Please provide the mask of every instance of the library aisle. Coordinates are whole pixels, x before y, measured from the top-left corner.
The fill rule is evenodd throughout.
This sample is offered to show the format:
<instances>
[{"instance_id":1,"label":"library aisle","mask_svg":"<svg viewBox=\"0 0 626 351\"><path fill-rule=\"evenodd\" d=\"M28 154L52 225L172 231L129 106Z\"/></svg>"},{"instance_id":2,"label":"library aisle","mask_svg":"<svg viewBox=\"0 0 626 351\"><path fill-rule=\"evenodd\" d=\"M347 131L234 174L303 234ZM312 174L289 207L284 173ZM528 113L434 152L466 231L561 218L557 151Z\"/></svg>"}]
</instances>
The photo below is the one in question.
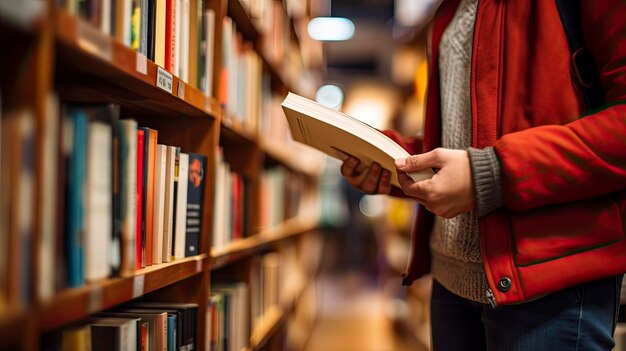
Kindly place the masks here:
<instances>
[{"instance_id":1,"label":"library aisle","mask_svg":"<svg viewBox=\"0 0 626 351\"><path fill-rule=\"evenodd\" d=\"M338 276L322 275L318 281L319 305L317 322L312 332L310 342L304 351L426 351L423 347L414 340L395 331L388 312L390 308L391 301L385 297L379 288L366 277L357 273L347 273Z\"/></svg>"}]
</instances>

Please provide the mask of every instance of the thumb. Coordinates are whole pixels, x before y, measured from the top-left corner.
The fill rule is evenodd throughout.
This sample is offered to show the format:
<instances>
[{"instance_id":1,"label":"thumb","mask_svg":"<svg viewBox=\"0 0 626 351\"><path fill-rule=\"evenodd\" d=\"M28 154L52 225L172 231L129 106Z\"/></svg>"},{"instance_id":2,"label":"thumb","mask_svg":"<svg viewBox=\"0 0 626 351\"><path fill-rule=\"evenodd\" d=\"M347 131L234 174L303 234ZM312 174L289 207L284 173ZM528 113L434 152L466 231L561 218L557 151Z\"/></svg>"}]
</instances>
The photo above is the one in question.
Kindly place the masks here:
<instances>
[{"instance_id":1,"label":"thumb","mask_svg":"<svg viewBox=\"0 0 626 351\"><path fill-rule=\"evenodd\" d=\"M443 161L442 157L443 149L436 149L429 152L422 154L417 155L413 155L403 159L399 159L395 160L395 164L398 170L406 172L414 172L423 170L431 168L439 168L443 165Z\"/></svg>"}]
</instances>

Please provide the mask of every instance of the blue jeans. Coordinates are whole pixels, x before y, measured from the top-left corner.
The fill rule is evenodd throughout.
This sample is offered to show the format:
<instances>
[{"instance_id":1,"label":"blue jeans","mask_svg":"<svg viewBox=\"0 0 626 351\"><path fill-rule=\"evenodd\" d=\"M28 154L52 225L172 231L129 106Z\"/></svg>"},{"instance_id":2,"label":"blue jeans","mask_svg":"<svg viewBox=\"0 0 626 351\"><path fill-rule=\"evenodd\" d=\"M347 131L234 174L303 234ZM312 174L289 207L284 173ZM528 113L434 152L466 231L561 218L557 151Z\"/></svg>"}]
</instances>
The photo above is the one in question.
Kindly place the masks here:
<instances>
[{"instance_id":1,"label":"blue jeans","mask_svg":"<svg viewBox=\"0 0 626 351\"><path fill-rule=\"evenodd\" d=\"M621 283L623 276L622 275L580 285L554 293L533 301L515 305L500 306L494 309L489 305L474 302L455 295L434 280L431 302L431 327L433 351L535 351L597 350L610 351L614 346L613 333L615 329L618 314Z\"/></svg>"}]
</instances>

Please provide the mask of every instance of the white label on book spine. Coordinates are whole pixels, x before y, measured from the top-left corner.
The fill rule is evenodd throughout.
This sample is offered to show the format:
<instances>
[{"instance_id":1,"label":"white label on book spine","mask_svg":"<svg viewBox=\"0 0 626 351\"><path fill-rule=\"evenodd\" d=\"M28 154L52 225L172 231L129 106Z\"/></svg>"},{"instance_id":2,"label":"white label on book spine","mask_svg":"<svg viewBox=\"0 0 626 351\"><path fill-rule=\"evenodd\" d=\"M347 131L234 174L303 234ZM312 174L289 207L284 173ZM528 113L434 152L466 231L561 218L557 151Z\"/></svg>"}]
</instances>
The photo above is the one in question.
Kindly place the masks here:
<instances>
[{"instance_id":1,"label":"white label on book spine","mask_svg":"<svg viewBox=\"0 0 626 351\"><path fill-rule=\"evenodd\" d=\"M102 298L103 300L102 286L97 285L93 287L89 294L88 305L88 313L90 314L102 310Z\"/></svg>"},{"instance_id":2,"label":"white label on book spine","mask_svg":"<svg viewBox=\"0 0 626 351\"><path fill-rule=\"evenodd\" d=\"M137 52L136 55L136 71L144 75L147 75L147 60L146 56L142 55L141 53Z\"/></svg>"},{"instance_id":3,"label":"white label on book spine","mask_svg":"<svg viewBox=\"0 0 626 351\"><path fill-rule=\"evenodd\" d=\"M135 298L140 296L144 294L145 275L138 275L134 277L133 284L133 298Z\"/></svg>"},{"instance_id":4,"label":"white label on book spine","mask_svg":"<svg viewBox=\"0 0 626 351\"><path fill-rule=\"evenodd\" d=\"M107 61L111 61L112 53L112 46L110 37L105 35L89 24L82 21L77 21L76 34L78 44L82 49L91 53Z\"/></svg>"},{"instance_id":5,"label":"white label on book spine","mask_svg":"<svg viewBox=\"0 0 626 351\"><path fill-rule=\"evenodd\" d=\"M158 67L156 81L156 85L160 88L172 94L173 88L173 78L172 74L160 67Z\"/></svg>"},{"instance_id":6,"label":"white label on book spine","mask_svg":"<svg viewBox=\"0 0 626 351\"><path fill-rule=\"evenodd\" d=\"M185 86L183 82L179 81L178 86L178 97L182 99L186 98L184 96L185 90Z\"/></svg>"}]
</instances>

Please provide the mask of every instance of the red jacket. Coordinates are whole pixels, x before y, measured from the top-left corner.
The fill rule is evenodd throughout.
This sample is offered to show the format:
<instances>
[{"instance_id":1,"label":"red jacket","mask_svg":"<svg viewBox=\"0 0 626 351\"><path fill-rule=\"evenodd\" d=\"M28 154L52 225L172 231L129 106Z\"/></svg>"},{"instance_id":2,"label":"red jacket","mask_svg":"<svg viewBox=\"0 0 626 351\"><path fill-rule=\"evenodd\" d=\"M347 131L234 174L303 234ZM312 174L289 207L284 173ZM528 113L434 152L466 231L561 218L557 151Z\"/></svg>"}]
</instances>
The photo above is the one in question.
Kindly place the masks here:
<instances>
[{"instance_id":1,"label":"red jacket","mask_svg":"<svg viewBox=\"0 0 626 351\"><path fill-rule=\"evenodd\" d=\"M580 119L585 107L582 95L570 76L570 56L566 38L554 0L479 0L475 26L471 71L472 145L477 148L494 147L501 163L503 207L480 218L480 238L484 265L491 293L498 304L518 303L577 284L626 272L626 104L626 16L626 2L619 0L581 1L583 29L587 45L594 57L609 108ZM430 73L423 150L416 149L417 143L407 143L410 153L425 152L441 146L441 136L438 75L438 48L443 31L449 23L458 4L458 0L445 0L438 11L432 32ZM434 216L420 206L413 239L413 252L405 278L407 285L430 270L429 240Z\"/></svg>"}]
</instances>

